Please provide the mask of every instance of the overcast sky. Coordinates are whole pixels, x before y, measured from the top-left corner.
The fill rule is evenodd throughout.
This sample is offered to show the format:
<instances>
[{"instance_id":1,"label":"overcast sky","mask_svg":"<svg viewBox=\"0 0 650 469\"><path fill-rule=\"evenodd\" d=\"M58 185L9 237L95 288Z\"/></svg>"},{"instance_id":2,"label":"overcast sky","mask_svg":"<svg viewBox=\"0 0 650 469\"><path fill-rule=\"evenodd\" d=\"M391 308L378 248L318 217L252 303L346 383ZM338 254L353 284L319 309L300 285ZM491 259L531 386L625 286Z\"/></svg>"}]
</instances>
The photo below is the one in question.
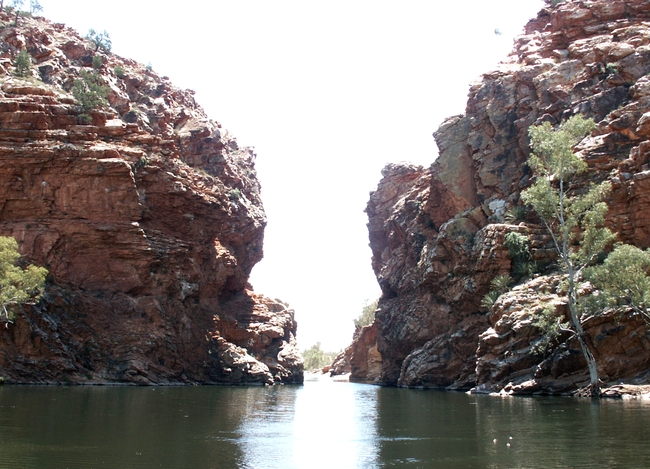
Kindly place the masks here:
<instances>
[{"instance_id":1,"label":"overcast sky","mask_svg":"<svg viewBox=\"0 0 650 469\"><path fill-rule=\"evenodd\" d=\"M384 1L380 0L253 0L160 2L152 0L113 0L107 3L84 0L39 0L46 18L69 25L85 35L90 28L110 33L114 53L152 66L157 73L168 76L176 86L195 90L197 100L211 117L233 133L241 145L256 147L258 177L268 220L265 238L265 259L254 268L251 280L256 292L288 302L296 311L299 344L302 350L319 340L326 350L340 350L351 341L354 318L358 316L365 301L376 299L380 293L371 266L364 209L370 192L376 188L382 168L389 162L407 161L426 166L434 161L438 152L431 134L446 117L463 113L470 83L495 67L511 51L514 38L543 5L541 0Z\"/></svg>"}]
</instances>

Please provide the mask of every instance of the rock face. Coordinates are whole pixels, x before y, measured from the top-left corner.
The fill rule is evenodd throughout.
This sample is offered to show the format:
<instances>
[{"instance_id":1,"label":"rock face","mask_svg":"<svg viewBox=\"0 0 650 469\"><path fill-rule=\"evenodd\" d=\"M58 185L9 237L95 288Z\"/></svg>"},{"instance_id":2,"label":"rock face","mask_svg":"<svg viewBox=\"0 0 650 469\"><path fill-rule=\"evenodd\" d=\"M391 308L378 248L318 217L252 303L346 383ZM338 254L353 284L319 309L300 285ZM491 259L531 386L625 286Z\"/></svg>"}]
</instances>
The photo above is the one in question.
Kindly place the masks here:
<instances>
[{"instance_id":1,"label":"rock face","mask_svg":"<svg viewBox=\"0 0 650 469\"><path fill-rule=\"evenodd\" d=\"M25 258L50 269L44 300L38 306L17 312L15 322L0 330L0 369L10 382L29 383L247 383L302 382L302 362L295 344L296 325L293 312L287 305L253 293L247 281L252 268L263 256L263 232L266 222L254 166L255 153L249 148L239 148L235 139L196 104L192 91L176 89L167 79L130 60L97 50L70 28L41 19L25 18L14 28L8 16L1 12L0 96L0 235L16 237ZM99 72L107 86L110 108L90 112L91 122L80 125L79 110L69 91L82 70L91 71L94 55L103 58ZM18 78L11 75L15 56L24 47L35 61L31 77Z\"/></svg>"},{"instance_id":2,"label":"rock face","mask_svg":"<svg viewBox=\"0 0 650 469\"><path fill-rule=\"evenodd\" d=\"M440 153L430 169L405 165L388 165L367 206L373 267L382 291L375 323L382 366L377 382L392 385L492 391L561 393L577 388L587 376L577 343L565 340L545 354L535 355L530 350L540 339L540 329L532 325L530 312L539 307L537 291L547 291L550 298L557 296L558 281L546 274L502 298L490 315L480 304L493 277L511 272L511 261L502 240L512 230L530 237L532 259L552 265L553 257L548 238L532 213L520 225L505 224L504 212L520 204L520 192L530 184L530 173L525 163L529 153L528 127L547 121L555 124L578 112L595 119L599 128L577 148L590 167L582 182L609 179L613 184L607 223L618 235L618 239L642 247L650 247L650 140L650 3L639 0L566 1L541 11L515 42L515 49L505 62L471 86L465 115L448 118L434 134ZM587 320L587 333L594 344L604 381L646 379L649 367L650 343L646 327L634 316L615 317L611 314ZM559 302L557 314L564 314Z\"/></svg>"}]
</instances>

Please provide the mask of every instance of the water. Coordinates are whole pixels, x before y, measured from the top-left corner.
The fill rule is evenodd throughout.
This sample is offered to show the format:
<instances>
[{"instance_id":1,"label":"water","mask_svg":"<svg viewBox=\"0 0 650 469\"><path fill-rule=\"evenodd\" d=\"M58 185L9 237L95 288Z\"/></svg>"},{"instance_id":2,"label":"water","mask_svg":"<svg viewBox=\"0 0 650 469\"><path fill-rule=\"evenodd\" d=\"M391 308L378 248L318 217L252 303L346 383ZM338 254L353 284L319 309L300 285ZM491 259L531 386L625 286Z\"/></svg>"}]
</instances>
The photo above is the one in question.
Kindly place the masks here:
<instances>
[{"instance_id":1,"label":"water","mask_svg":"<svg viewBox=\"0 0 650 469\"><path fill-rule=\"evenodd\" d=\"M350 383L308 382L303 386L255 387L0 387L0 468L192 468L307 469L330 468L479 468L650 468L650 401L596 401L567 398L503 398L452 393L385 388Z\"/></svg>"}]
</instances>

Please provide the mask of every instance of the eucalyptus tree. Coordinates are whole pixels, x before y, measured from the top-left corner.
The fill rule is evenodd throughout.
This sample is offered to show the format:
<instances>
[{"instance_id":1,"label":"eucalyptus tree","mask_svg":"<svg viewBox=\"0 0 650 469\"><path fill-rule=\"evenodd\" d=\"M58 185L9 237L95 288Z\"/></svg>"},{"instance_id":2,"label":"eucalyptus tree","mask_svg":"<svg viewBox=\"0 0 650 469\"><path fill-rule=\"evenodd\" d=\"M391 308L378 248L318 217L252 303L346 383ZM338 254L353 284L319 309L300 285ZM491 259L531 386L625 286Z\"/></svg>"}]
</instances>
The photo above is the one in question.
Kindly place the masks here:
<instances>
[{"instance_id":1,"label":"eucalyptus tree","mask_svg":"<svg viewBox=\"0 0 650 469\"><path fill-rule=\"evenodd\" d=\"M570 315L570 322L563 330L571 332L577 339L589 371L591 395L599 395L598 370L596 360L585 335L581 318L582 313L579 301L577 284L583 270L595 261L605 248L614 238L614 233L602 226L607 209L604 199L611 189L610 182L592 183L587 187L575 184L580 174L586 172L587 164L574 153L574 148L595 126L594 120L575 115L554 130L549 122L529 128L532 152L527 162L535 178L533 184L521 194L523 201L533 207L540 217L551 237L558 256L559 265L567 276L566 296Z\"/></svg>"},{"instance_id":2,"label":"eucalyptus tree","mask_svg":"<svg viewBox=\"0 0 650 469\"><path fill-rule=\"evenodd\" d=\"M29 265L24 268L16 264L19 258L18 245L15 239L11 237L0 237L0 321L11 322L12 316L11 307L26 304L33 304L39 300L44 289L45 279L48 273L47 269L37 266Z\"/></svg>"}]
</instances>

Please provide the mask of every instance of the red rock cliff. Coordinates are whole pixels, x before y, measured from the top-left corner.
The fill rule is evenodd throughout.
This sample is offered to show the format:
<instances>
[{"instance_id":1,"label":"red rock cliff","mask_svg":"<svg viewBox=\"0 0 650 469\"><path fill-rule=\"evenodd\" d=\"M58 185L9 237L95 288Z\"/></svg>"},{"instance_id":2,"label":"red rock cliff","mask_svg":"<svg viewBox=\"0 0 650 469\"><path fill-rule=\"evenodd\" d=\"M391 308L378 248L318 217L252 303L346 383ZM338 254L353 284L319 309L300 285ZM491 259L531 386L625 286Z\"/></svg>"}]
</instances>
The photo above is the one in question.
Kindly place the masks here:
<instances>
[{"instance_id":1,"label":"red rock cliff","mask_svg":"<svg viewBox=\"0 0 650 469\"><path fill-rule=\"evenodd\" d=\"M50 269L44 301L17 314L15 323L0 330L0 369L10 382L33 383L75 382L192 383L265 383L302 381L302 362L295 344L296 325L292 310L285 304L253 293L247 282L252 267L262 258L263 233L266 222L251 148L240 148L235 139L196 104L192 91L176 89L169 81L135 62L98 51L73 30L46 20L25 18L14 28L7 15L0 14L0 175L0 235L15 236L25 257ZM110 109L93 112L91 125L80 125L79 111L69 91L82 70L91 70L94 55L102 56L101 74L109 89ZM24 47L34 60L33 76L25 79L12 76L14 58Z\"/></svg>"},{"instance_id":2,"label":"red rock cliff","mask_svg":"<svg viewBox=\"0 0 650 469\"><path fill-rule=\"evenodd\" d=\"M543 275L502 298L490 315L479 305L493 277L508 272L512 264L502 242L505 234L514 230L530 236L534 260L552 260L545 232L530 215L525 224L504 224L504 211L519 204L520 191L529 185L529 172L525 164L529 152L528 127L546 121L557 123L578 112L594 118L600 128L580 145L581 156L589 163L589 179L610 179L614 188L609 203L608 223L621 240L642 247L650 247L650 173L648 162L650 155L650 2L638 0L598 0L594 1L569 1L542 10L515 42L515 49L505 62L471 86L465 115L449 118L434 134L441 154L429 169L404 165L389 165L367 206L373 267L382 290L375 324L382 367L374 379L384 384L520 392L568 392L586 381L586 370L576 341L566 340L545 357L531 354L531 346L540 338L540 331L531 325L532 297L557 294L557 280L551 275ZM587 321L587 332L594 345L604 381L646 380L650 362L650 339L642 321L632 318L619 323L612 315Z\"/></svg>"}]
</instances>

